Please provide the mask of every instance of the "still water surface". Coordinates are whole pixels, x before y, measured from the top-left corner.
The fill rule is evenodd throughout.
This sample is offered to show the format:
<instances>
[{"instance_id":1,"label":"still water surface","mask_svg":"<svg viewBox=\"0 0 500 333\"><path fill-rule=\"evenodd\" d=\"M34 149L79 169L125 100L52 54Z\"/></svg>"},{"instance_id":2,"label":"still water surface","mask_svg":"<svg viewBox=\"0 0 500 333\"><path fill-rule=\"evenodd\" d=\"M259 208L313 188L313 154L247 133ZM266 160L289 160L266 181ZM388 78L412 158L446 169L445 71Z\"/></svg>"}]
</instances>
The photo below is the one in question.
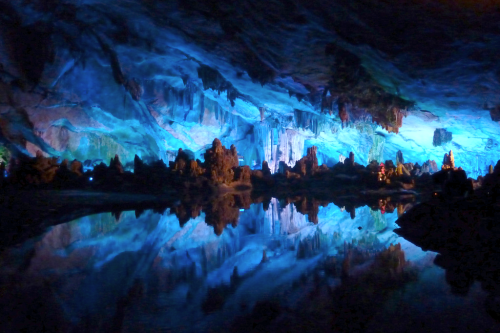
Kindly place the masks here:
<instances>
[{"instance_id":1,"label":"still water surface","mask_svg":"<svg viewBox=\"0 0 500 333\"><path fill-rule=\"evenodd\" d=\"M284 205L273 199L266 212L261 204L252 204L250 208L239 212L239 219L227 226L219 237L214 231L214 227L206 224L204 214L181 224L174 214L146 211L139 216L133 211L116 214L106 213L88 216L49 228L44 234L0 252L0 320L3 332L205 332L209 331L260 332L326 331L353 332L499 332L498 323L487 312L484 305L487 295L478 283L474 283L465 295L455 295L446 281L445 271L433 263L436 253L426 252L395 234L397 213L382 213L366 207L356 209L355 218L335 205L320 207L317 224L309 222L308 217L298 212L293 204Z\"/></svg>"}]
</instances>

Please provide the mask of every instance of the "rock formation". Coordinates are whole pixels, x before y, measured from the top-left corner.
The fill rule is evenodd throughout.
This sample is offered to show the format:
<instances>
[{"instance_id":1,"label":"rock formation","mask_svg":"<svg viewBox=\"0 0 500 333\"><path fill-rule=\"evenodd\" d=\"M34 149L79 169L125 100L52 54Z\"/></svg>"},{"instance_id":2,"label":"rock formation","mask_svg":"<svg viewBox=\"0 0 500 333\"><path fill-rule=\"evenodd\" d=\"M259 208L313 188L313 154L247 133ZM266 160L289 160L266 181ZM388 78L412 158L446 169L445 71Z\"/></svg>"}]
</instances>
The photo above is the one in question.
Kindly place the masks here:
<instances>
[{"instance_id":1,"label":"rock formation","mask_svg":"<svg viewBox=\"0 0 500 333\"><path fill-rule=\"evenodd\" d=\"M271 176L271 171L270 169L267 161L263 161L262 164L262 172L264 177L268 177Z\"/></svg>"},{"instance_id":2,"label":"rock formation","mask_svg":"<svg viewBox=\"0 0 500 333\"><path fill-rule=\"evenodd\" d=\"M444 157L443 161L442 170L451 169L455 169L454 157L453 154L452 150L450 150L449 154L445 154Z\"/></svg>"},{"instance_id":3,"label":"rock formation","mask_svg":"<svg viewBox=\"0 0 500 333\"><path fill-rule=\"evenodd\" d=\"M124 169L122 164L117 154L116 153L114 158L110 160L109 169L118 174L122 174L124 173Z\"/></svg>"},{"instance_id":4,"label":"rock formation","mask_svg":"<svg viewBox=\"0 0 500 333\"><path fill-rule=\"evenodd\" d=\"M233 144L229 150L224 147L219 139L215 138L213 142L212 147L204 154L205 158L205 167L207 171L209 179L215 183L220 184L230 184L234 178L234 173L233 168L237 168L239 164L237 152L235 147Z\"/></svg>"},{"instance_id":5,"label":"rock formation","mask_svg":"<svg viewBox=\"0 0 500 333\"><path fill-rule=\"evenodd\" d=\"M397 154L396 155L396 163L400 163L404 164L403 152L402 154L401 150L398 150Z\"/></svg>"},{"instance_id":6,"label":"rock formation","mask_svg":"<svg viewBox=\"0 0 500 333\"><path fill-rule=\"evenodd\" d=\"M252 173L249 166L244 166L240 167L234 168L234 181L244 183L250 183Z\"/></svg>"},{"instance_id":7,"label":"rock formation","mask_svg":"<svg viewBox=\"0 0 500 333\"><path fill-rule=\"evenodd\" d=\"M347 165L351 167L354 167L355 163L355 156L353 152L350 152L349 155L348 161Z\"/></svg>"},{"instance_id":8,"label":"rock formation","mask_svg":"<svg viewBox=\"0 0 500 333\"><path fill-rule=\"evenodd\" d=\"M204 175L206 171L203 167L202 163L198 160L194 160L185 152L180 147L174 162L170 162L171 166L171 172L177 175L184 176L188 176L194 178Z\"/></svg>"},{"instance_id":9,"label":"rock formation","mask_svg":"<svg viewBox=\"0 0 500 333\"><path fill-rule=\"evenodd\" d=\"M433 138L433 146L440 146L449 142L452 141L452 133L447 131L446 129L440 128L435 130Z\"/></svg>"},{"instance_id":10,"label":"rock formation","mask_svg":"<svg viewBox=\"0 0 500 333\"><path fill-rule=\"evenodd\" d=\"M35 185L46 184L52 182L59 168L59 165L56 158L44 157L41 151L37 151L35 159L25 156L21 156L12 160L9 166L10 168L9 172L11 183L22 185L31 184Z\"/></svg>"},{"instance_id":11,"label":"rock formation","mask_svg":"<svg viewBox=\"0 0 500 333\"><path fill-rule=\"evenodd\" d=\"M379 172L379 165L377 161L376 160L372 160L366 167L369 172L373 174L375 174Z\"/></svg>"},{"instance_id":12,"label":"rock formation","mask_svg":"<svg viewBox=\"0 0 500 333\"><path fill-rule=\"evenodd\" d=\"M188 155L184 152L182 148L178 148L178 152L172 167L172 171L176 171L177 172L181 175L187 173L190 168L190 159Z\"/></svg>"},{"instance_id":13,"label":"rock formation","mask_svg":"<svg viewBox=\"0 0 500 333\"><path fill-rule=\"evenodd\" d=\"M189 176L193 178L195 178L204 175L206 171L201 165L200 161L198 160L191 160L189 163Z\"/></svg>"},{"instance_id":14,"label":"rock formation","mask_svg":"<svg viewBox=\"0 0 500 333\"><path fill-rule=\"evenodd\" d=\"M429 160L425 162L424 162L422 166L423 167L417 168L417 165L415 165L415 169L417 169L415 174L416 176L420 176L424 174L425 173L432 174L438 171L438 168L436 162L433 160Z\"/></svg>"},{"instance_id":15,"label":"rock formation","mask_svg":"<svg viewBox=\"0 0 500 333\"><path fill-rule=\"evenodd\" d=\"M396 168L395 175L398 176L398 177L403 175L403 164L399 162L398 161Z\"/></svg>"},{"instance_id":16,"label":"rock formation","mask_svg":"<svg viewBox=\"0 0 500 333\"><path fill-rule=\"evenodd\" d=\"M145 175L145 167L144 163L138 155L135 155L134 160L134 174L137 176L141 176Z\"/></svg>"},{"instance_id":17,"label":"rock formation","mask_svg":"<svg viewBox=\"0 0 500 333\"><path fill-rule=\"evenodd\" d=\"M412 172L414 168L414 164L412 163L404 163L404 166L407 171L411 174L411 172Z\"/></svg>"},{"instance_id":18,"label":"rock formation","mask_svg":"<svg viewBox=\"0 0 500 333\"><path fill-rule=\"evenodd\" d=\"M82 176L83 174L83 166L81 162L75 159L75 160L72 161L69 168L70 171L78 176Z\"/></svg>"},{"instance_id":19,"label":"rock formation","mask_svg":"<svg viewBox=\"0 0 500 333\"><path fill-rule=\"evenodd\" d=\"M311 176L315 174L318 169L318 162L316 154L317 154L317 146L312 146L307 149L307 154L303 158L298 161L292 170L295 173L299 174L303 177L307 175L307 176Z\"/></svg>"},{"instance_id":20,"label":"rock formation","mask_svg":"<svg viewBox=\"0 0 500 333\"><path fill-rule=\"evenodd\" d=\"M465 175L461 169L448 169L457 172L449 175L446 184L437 174L434 184L429 174L437 172L437 164L433 161L428 161L422 166L398 162L396 166L390 159L381 164L374 160L367 167L354 163L354 153L350 153L346 163L338 163L330 169L324 164L318 166L317 147L312 145L292 169L284 163L280 163L280 173L272 174L267 162L263 161L261 170L251 170L249 166L240 166L236 149L233 144L228 150L216 138L211 148L206 151L205 156L206 161L193 160L193 156L180 149L168 168L163 161L159 160L146 164L136 155L134 159L134 173L125 170L117 154L110 162L109 167L102 163L96 166L93 171L83 172L83 165L75 159L70 164L66 159L59 165L56 158L45 157L40 153L34 158L21 155L10 163L7 184L17 185L30 184L48 184L48 188L69 188L76 187L121 192L125 191L145 193L170 193L174 191L190 196L222 189L214 185L223 184L231 186L237 191L243 191L252 187L261 195L260 191L283 193L291 191L313 191L339 193L353 192L365 189L374 190L407 190L411 189L433 191L436 184L453 195L471 191L482 186L483 181L464 181ZM454 165L452 151L446 159L448 167ZM342 206L348 207L354 217L354 207L343 201ZM383 210L392 210L396 207L384 205ZM314 223L315 210L312 208L310 217Z\"/></svg>"}]
</instances>

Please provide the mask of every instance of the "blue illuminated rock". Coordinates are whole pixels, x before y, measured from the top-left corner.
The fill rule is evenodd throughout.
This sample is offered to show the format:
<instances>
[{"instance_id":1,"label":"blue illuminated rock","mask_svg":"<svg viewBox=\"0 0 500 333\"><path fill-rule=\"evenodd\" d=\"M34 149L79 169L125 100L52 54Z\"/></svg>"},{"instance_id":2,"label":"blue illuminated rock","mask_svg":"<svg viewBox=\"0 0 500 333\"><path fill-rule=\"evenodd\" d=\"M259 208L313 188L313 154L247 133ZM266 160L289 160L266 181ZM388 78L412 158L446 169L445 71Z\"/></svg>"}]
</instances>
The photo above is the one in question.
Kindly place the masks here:
<instances>
[{"instance_id":1,"label":"blue illuminated rock","mask_svg":"<svg viewBox=\"0 0 500 333\"><path fill-rule=\"evenodd\" d=\"M446 129L440 128L435 130L433 138L433 145L436 146L440 146L452 141L452 133L447 131Z\"/></svg>"},{"instance_id":2,"label":"blue illuminated rock","mask_svg":"<svg viewBox=\"0 0 500 333\"><path fill-rule=\"evenodd\" d=\"M85 171L119 154L124 170L130 170L136 155L148 163L160 159L166 164L173 161L179 148L193 152L198 160L216 137L228 148L233 144L240 153L239 159L253 169L267 161L272 174L279 170L281 161L291 169L310 147L318 146L318 165L334 166L337 156L353 151L357 164L366 165L373 159L380 161L392 159L400 150L406 160L422 164L428 160L441 160L444 151L454 150L456 161L472 178L488 173L488 167L500 158L498 82L487 75L498 71L499 64L486 55L495 53L497 35L492 25L484 24L475 11L488 13L494 22L498 14L487 5L476 10L462 4L455 6L449 4L433 5L375 3L349 6L342 2L325 5L322 1L314 0L310 6L300 2L289 16L287 4L275 1L269 6L242 1L230 6L218 1L207 7L190 0L178 8L165 2L109 1L109 10L103 10L100 2L56 2L49 9L39 0L29 2L8 2L2 9L6 23L0 35L0 144L14 154L18 152L34 156L38 150L51 157L84 161ZM424 21L394 35L400 25L394 16L405 22L422 16ZM308 35L335 35L335 43L325 39L312 44ZM476 43L472 36L493 37L492 43ZM332 19L330 12L349 14ZM430 35L422 26L432 26L434 34ZM378 21L389 22L382 27L372 26ZM449 19L460 13L466 20ZM256 24L257 20L276 24Z\"/></svg>"}]
</instances>

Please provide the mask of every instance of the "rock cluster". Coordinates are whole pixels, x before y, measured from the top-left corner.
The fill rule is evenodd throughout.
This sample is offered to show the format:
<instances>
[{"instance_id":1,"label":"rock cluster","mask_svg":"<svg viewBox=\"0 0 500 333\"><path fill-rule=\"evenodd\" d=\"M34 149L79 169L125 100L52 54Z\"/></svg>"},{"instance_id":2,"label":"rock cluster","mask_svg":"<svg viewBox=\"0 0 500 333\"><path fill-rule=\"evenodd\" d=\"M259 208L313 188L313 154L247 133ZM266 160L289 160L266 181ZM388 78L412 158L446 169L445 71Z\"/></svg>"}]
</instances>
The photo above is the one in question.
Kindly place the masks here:
<instances>
[{"instance_id":1,"label":"rock cluster","mask_svg":"<svg viewBox=\"0 0 500 333\"><path fill-rule=\"evenodd\" d=\"M197 160L193 160L189 155L180 148L179 149L174 163L171 164L172 172L181 175L188 175L194 178L201 176L205 174L206 170L202 165L201 161Z\"/></svg>"},{"instance_id":2,"label":"rock cluster","mask_svg":"<svg viewBox=\"0 0 500 333\"><path fill-rule=\"evenodd\" d=\"M366 167L356 163L354 155L351 151L343 163L339 162L331 168L324 165L319 166L316 146L309 147L305 156L292 168L282 162L279 166L279 173L273 175L267 162L263 161L261 170L251 170L249 166L239 166L238 154L234 145L227 150L219 139L215 139L211 147L205 152L205 163L194 159L194 155L188 151L178 150L175 161L169 162L168 168L162 160L146 164L136 155L134 159L134 172L126 171L118 155L111 159L108 166L103 163L84 173L82 163L75 160L70 163L66 160L59 164L57 158L45 157L39 152L35 158L21 156L10 164L8 184L52 184L56 187L77 183L81 186L102 190L160 193L179 191L187 195L191 195L189 191L218 191L220 185L230 186L234 189L241 190L253 187L255 191L289 191L302 190L347 192L365 189L374 190L384 189L397 190L420 189L434 191L434 185L439 185L452 195L470 190L470 180L467 184L464 171L455 168L453 152L445 155L442 171L458 171L443 178L438 175L434 179L428 175L438 172L436 162L426 161L422 166L405 163L401 151L396 154L396 165L391 159L384 162L371 161ZM482 179L472 185L472 189L480 186ZM315 216L313 208L311 218Z\"/></svg>"},{"instance_id":3,"label":"rock cluster","mask_svg":"<svg viewBox=\"0 0 500 333\"><path fill-rule=\"evenodd\" d=\"M317 154L317 146L313 146L307 149L307 155L300 159L292 169L292 173L293 172L302 176L310 175L314 175L318 168L318 162L316 154Z\"/></svg>"},{"instance_id":4,"label":"rock cluster","mask_svg":"<svg viewBox=\"0 0 500 333\"><path fill-rule=\"evenodd\" d=\"M399 128L401 128L403 124L403 118L405 114L400 108L396 107L392 107L390 112L389 110L388 115L386 122L381 122L381 126L389 132L398 133L399 133Z\"/></svg>"},{"instance_id":5,"label":"rock cluster","mask_svg":"<svg viewBox=\"0 0 500 333\"><path fill-rule=\"evenodd\" d=\"M444 157L442 166L442 170L452 169L456 169L455 168L454 156L452 150L450 150L449 154L445 154Z\"/></svg>"},{"instance_id":6,"label":"rock cluster","mask_svg":"<svg viewBox=\"0 0 500 333\"><path fill-rule=\"evenodd\" d=\"M216 138L213 142L212 147L204 154L205 160L204 164L210 180L218 184L230 184L234 179L234 172L233 168L238 168L239 164L237 152L235 146L231 145L230 149L226 149L222 144L220 140Z\"/></svg>"},{"instance_id":7,"label":"rock cluster","mask_svg":"<svg viewBox=\"0 0 500 333\"><path fill-rule=\"evenodd\" d=\"M322 174L331 170L324 164L320 166L318 165L317 152L317 146L312 146L307 149L307 154L303 158L299 160L293 168L291 168L284 163L280 163L279 174L284 174L286 179L294 179L298 180L313 177L316 175Z\"/></svg>"},{"instance_id":8,"label":"rock cluster","mask_svg":"<svg viewBox=\"0 0 500 333\"><path fill-rule=\"evenodd\" d=\"M424 162L422 166L421 167L418 163L413 166L412 171L412 176L421 176L425 174L431 174L435 173L439 171L437 164L434 160L429 160L425 162Z\"/></svg>"},{"instance_id":9,"label":"rock cluster","mask_svg":"<svg viewBox=\"0 0 500 333\"><path fill-rule=\"evenodd\" d=\"M9 165L9 176L8 180L10 184L19 185L42 185L51 184L64 185L75 180L83 175L83 168L81 162L75 160L70 163L66 159L59 163L57 157L44 157L41 151L37 151L36 156L33 158L23 155L12 159Z\"/></svg>"}]
</instances>

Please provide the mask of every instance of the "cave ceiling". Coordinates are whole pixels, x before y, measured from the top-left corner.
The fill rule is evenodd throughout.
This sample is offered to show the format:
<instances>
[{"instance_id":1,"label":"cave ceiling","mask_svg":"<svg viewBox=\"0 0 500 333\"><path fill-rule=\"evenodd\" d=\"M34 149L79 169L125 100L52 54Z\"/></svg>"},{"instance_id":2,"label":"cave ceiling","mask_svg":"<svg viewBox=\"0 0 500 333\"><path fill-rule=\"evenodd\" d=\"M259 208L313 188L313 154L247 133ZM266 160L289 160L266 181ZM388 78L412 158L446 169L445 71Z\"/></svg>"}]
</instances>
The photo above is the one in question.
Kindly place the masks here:
<instances>
[{"instance_id":1,"label":"cave ceiling","mask_svg":"<svg viewBox=\"0 0 500 333\"><path fill-rule=\"evenodd\" d=\"M108 0L0 0L0 141L11 149L33 154L39 149L50 155L61 155L68 158L108 158L118 152L130 161L134 154L164 158L178 148L191 149L198 157L214 137L221 137L225 144L236 143L244 161L283 159L291 163L303 154L304 146L315 144L327 155L339 155L354 151L361 164L372 158L395 159L396 150L401 150L412 160L441 159L445 151L453 149L467 171L476 173L500 157L498 149L500 110L500 6L496 1L348 0L219 1L215 0ZM445 143L433 141L436 128L453 134Z\"/></svg>"}]
</instances>

